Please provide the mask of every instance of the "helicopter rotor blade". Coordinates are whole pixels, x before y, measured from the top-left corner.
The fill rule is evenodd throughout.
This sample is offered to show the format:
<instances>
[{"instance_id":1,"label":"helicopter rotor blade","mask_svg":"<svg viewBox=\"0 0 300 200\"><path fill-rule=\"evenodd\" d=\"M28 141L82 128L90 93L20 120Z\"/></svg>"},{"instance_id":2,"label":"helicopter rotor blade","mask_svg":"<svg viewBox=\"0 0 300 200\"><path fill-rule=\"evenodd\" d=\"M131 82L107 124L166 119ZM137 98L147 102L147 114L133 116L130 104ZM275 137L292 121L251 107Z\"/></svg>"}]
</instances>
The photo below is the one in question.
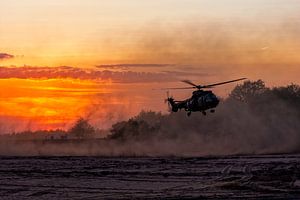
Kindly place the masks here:
<instances>
[{"instance_id":1,"label":"helicopter rotor blade","mask_svg":"<svg viewBox=\"0 0 300 200\"><path fill-rule=\"evenodd\" d=\"M168 102L168 112L171 112L172 110L170 102Z\"/></svg>"},{"instance_id":2,"label":"helicopter rotor blade","mask_svg":"<svg viewBox=\"0 0 300 200\"><path fill-rule=\"evenodd\" d=\"M239 81L247 79L248 78L239 78L241 79L237 79L223 82L216 83L212 84L206 85L201 86L200 88L209 88L215 86L226 84Z\"/></svg>"},{"instance_id":3,"label":"helicopter rotor blade","mask_svg":"<svg viewBox=\"0 0 300 200\"><path fill-rule=\"evenodd\" d=\"M166 91L167 98L165 100L164 98L164 103L167 103L169 98L169 91Z\"/></svg>"},{"instance_id":4,"label":"helicopter rotor blade","mask_svg":"<svg viewBox=\"0 0 300 200\"><path fill-rule=\"evenodd\" d=\"M165 103L167 103L168 107L168 112L171 112L172 110L170 102L169 103L170 98L173 98L171 97L170 96L169 91L166 92L167 95L167 99L165 99Z\"/></svg>"},{"instance_id":5,"label":"helicopter rotor blade","mask_svg":"<svg viewBox=\"0 0 300 200\"><path fill-rule=\"evenodd\" d=\"M167 103L168 107L168 112L171 112L171 108L172 109L169 101L167 100L169 99L165 99L165 103Z\"/></svg>"},{"instance_id":6,"label":"helicopter rotor blade","mask_svg":"<svg viewBox=\"0 0 300 200\"><path fill-rule=\"evenodd\" d=\"M196 88L199 86L195 84L189 80L182 80L182 82L183 82L190 85L194 86Z\"/></svg>"},{"instance_id":7,"label":"helicopter rotor blade","mask_svg":"<svg viewBox=\"0 0 300 200\"><path fill-rule=\"evenodd\" d=\"M174 89L193 89L197 87L181 87L179 88L161 88L161 90L165 90Z\"/></svg>"},{"instance_id":8,"label":"helicopter rotor blade","mask_svg":"<svg viewBox=\"0 0 300 200\"><path fill-rule=\"evenodd\" d=\"M160 90L168 90L185 89L199 89L199 90L203 88L214 88L214 86L216 86L230 83L239 81L247 79L248 78L240 78L238 79L222 82L212 84L204 85L197 85L188 80L182 80L182 82L186 83L193 86L194 87L187 87L165 88L160 88Z\"/></svg>"}]
</instances>

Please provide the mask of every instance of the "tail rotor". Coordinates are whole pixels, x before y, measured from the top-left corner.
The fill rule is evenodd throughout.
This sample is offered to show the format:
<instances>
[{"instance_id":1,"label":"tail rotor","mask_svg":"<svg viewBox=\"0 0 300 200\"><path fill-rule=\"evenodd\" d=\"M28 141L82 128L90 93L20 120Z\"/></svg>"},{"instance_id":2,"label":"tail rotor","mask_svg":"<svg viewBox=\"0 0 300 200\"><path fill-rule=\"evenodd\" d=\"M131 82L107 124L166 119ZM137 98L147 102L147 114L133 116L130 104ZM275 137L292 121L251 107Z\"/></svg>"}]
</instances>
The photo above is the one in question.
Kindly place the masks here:
<instances>
[{"instance_id":1,"label":"tail rotor","mask_svg":"<svg viewBox=\"0 0 300 200\"><path fill-rule=\"evenodd\" d=\"M174 98L170 96L169 91L166 92L167 96L167 98L163 101L168 104L168 111L171 112L172 112L172 107L171 102L173 99Z\"/></svg>"}]
</instances>

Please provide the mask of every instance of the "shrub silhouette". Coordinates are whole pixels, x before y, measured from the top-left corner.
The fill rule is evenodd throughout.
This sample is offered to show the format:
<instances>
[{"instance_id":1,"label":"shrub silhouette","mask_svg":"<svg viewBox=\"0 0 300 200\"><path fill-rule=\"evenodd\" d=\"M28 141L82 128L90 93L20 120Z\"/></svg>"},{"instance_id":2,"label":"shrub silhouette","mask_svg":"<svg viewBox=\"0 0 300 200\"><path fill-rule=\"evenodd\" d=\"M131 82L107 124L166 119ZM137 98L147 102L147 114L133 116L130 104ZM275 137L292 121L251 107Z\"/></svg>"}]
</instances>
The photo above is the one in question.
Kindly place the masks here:
<instances>
[{"instance_id":1,"label":"shrub silhouette","mask_svg":"<svg viewBox=\"0 0 300 200\"><path fill-rule=\"evenodd\" d=\"M246 81L242 84L236 86L232 91L229 96L229 98L231 98L235 100L243 102L248 103L255 98L258 97L263 94L269 90L270 89L266 88L265 84L262 80L258 80L256 81Z\"/></svg>"},{"instance_id":2,"label":"shrub silhouette","mask_svg":"<svg viewBox=\"0 0 300 200\"><path fill-rule=\"evenodd\" d=\"M122 139L120 140L132 139L136 140L149 138L151 137L159 130L162 117L161 113L156 113L152 111L146 112L141 110L140 114L126 121L119 122L113 125L111 129L111 133L110 138L113 139Z\"/></svg>"},{"instance_id":3,"label":"shrub silhouette","mask_svg":"<svg viewBox=\"0 0 300 200\"><path fill-rule=\"evenodd\" d=\"M69 134L73 135L74 136L78 139L85 139L91 137L95 132L95 130L92 125L89 124L88 120L81 118L79 118L75 123L73 127L69 130Z\"/></svg>"},{"instance_id":4,"label":"shrub silhouette","mask_svg":"<svg viewBox=\"0 0 300 200\"><path fill-rule=\"evenodd\" d=\"M268 88L262 80L255 81L246 81L242 84L238 85L233 89L228 98L224 99L217 108L217 112L210 117L204 117L199 113L192 114L189 119L184 112L173 113L164 115L150 111L148 112L143 111L138 115L126 121L118 122L112 126L110 138L124 140L128 139L139 140L146 138L164 138L183 139L191 135L213 135L218 138L224 135L235 137L244 137L249 139L249 146L253 141L253 145L257 145L256 143L259 137L261 141L268 140L269 137L275 137L275 141L281 137L288 139L286 132L294 133L299 132L300 137L299 127L298 123L300 118L300 86L293 84L283 87Z\"/></svg>"}]
</instances>

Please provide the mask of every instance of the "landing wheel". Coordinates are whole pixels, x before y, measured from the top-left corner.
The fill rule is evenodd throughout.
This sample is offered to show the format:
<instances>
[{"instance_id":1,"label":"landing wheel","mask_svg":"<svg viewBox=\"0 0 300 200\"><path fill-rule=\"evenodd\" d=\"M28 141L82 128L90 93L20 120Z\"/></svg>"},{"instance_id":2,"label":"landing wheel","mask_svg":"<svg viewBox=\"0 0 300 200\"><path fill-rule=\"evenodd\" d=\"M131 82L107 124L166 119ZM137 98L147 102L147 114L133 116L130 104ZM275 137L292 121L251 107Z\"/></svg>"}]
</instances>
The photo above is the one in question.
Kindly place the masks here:
<instances>
[{"instance_id":1,"label":"landing wheel","mask_svg":"<svg viewBox=\"0 0 300 200\"><path fill-rule=\"evenodd\" d=\"M205 117L206 113L205 110L204 112L203 110L202 113Z\"/></svg>"},{"instance_id":2,"label":"landing wheel","mask_svg":"<svg viewBox=\"0 0 300 200\"><path fill-rule=\"evenodd\" d=\"M190 117L191 113L192 112L187 112L187 116Z\"/></svg>"},{"instance_id":3,"label":"landing wheel","mask_svg":"<svg viewBox=\"0 0 300 200\"><path fill-rule=\"evenodd\" d=\"M212 113L214 113L216 111L213 109L209 111Z\"/></svg>"}]
</instances>

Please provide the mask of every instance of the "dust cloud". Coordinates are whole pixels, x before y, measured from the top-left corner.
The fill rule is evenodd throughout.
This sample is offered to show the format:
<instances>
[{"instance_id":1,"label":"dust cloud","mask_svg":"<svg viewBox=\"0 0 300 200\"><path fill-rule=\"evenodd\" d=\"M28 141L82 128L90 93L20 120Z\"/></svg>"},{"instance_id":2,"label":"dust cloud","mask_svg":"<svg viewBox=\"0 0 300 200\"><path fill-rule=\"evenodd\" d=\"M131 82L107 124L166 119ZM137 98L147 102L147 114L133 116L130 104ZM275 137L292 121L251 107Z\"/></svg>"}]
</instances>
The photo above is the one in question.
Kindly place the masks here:
<instances>
[{"instance_id":1,"label":"dust cloud","mask_svg":"<svg viewBox=\"0 0 300 200\"><path fill-rule=\"evenodd\" d=\"M209 113L205 116L198 112L193 113L189 118L184 111L176 113L165 114L149 111L143 111L138 115L126 121L121 121L114 124L111 128L107 136L103 138L88 137L79 139L69 138L55 140L34 140L2 139L0 143L0 155L47 156L53 155L62 156L181 156L210 156L225 155L258 154L300 153L300 125L299 121L300 117L300 86L292 84L284 87L269 88L265 87L264 82L260 80L257 81L247 81L242 84L235 87L228 98L223 100L217 109L215 114ZM84 137L84 127L80 133ZM88 125L90 132L93 133L93 129Z\"/></svg>"},{"instance_id":2,"label":"dust cloud","mask_svg":"<svg viewBox=\"0 0 300 200\"><path fill-rule=\"evenodd\" d=\"M119 45L114 43L110 45L119 49L129 49L121 55L125 57L127 62L138 63L167 63L174 64L172 70L204 73L214 75L213 77L201 77L202 81L212 82L216 80L224 80L238 77L242 74L252 79L258 79L262 78L273 85L277 85L288 84L292 80L298 81L297 75L299 72L299 64L300 62L298 54L300 41L298 36L300 32L299 20L295 18L283 18L277 21L272 21L268 19L259 18L250 20L233 20L223 21L219 19L211 19L207 20L195 19L182 22L164 23L155 22L135 29L128 32L132 42L125 48L119 40ZM200 78L193 77L194 80L199 80ZM160 69L155 67L154 72Z\"/></svg>"}]
</instances>

